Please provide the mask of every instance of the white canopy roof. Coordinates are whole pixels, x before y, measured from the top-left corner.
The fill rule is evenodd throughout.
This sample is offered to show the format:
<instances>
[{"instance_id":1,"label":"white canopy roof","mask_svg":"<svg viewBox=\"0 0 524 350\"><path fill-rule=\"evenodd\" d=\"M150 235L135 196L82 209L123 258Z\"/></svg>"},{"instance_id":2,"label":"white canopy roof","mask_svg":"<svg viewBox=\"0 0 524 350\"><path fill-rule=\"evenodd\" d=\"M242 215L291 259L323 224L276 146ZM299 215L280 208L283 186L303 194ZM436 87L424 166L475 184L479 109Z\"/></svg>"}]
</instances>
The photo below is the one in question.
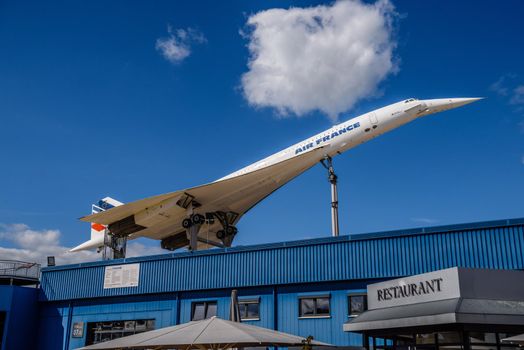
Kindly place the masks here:
<instances>
[{"instance_id":1,"label":"white canopy roof","mask_svg":"<svg viewBox=\"0 0 524 350\"><path fill-rule=\"evenodd\" d=\"M186 350L193 349L220 349L236 347L277 346L287 347L304 345L307 340L301 337L255 326L224 320L217 317L213 317L202 321L196 321L133 335L81 348L82 350L101 349L182 349ZM323 346L330 346L332 345L315 341L311 341L310 345Z\"/></svg>"}]
</instances>

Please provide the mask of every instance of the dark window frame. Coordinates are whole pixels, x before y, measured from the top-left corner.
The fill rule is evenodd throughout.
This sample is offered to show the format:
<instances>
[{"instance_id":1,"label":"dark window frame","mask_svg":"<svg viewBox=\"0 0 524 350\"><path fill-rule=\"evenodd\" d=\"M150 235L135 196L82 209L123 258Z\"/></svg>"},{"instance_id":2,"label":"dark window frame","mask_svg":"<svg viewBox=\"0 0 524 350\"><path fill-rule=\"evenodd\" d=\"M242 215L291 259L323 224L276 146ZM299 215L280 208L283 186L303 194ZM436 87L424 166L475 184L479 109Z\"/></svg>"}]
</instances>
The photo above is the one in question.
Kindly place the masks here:
<instances>
[{"instance_id":1,"label":"dark window frame","mask_svg":"<svg viewBox=\"0 0 524 350\"><path fill-rule=\"evenodd\" d=\"M209 305L215 305L218 314L218 301L216 300L206 300L204 301L193 301L191 304L191 321L195 321L194 317L195 311L196 306L199 304L204 304L204 318L202 319L207 319L206 316L208 312Z\"/></svg>"},{"instance_id":2,"label":"dark window frame","mask_svg":"<svg viewBox=\"0 0 524 350\"><path fill-rule=\"evenodd\" d=\"M299 296L298 301L298 309L299 319L316 318L331 318L331 295L302 295L304 296ZM306 299L313 300L313 314L304 314L302 310L302 300ZM328 303L328 313L318 313L318 309L317 302L318 299L327 299Z\"/></svg>"},{"instance_id":3,"label":"dark window frame","mask_svg":"<svg viewBox=\"0 0 524 350\"><path fill-rule=\"evenodd\" d=\"M261 299L258 298L254 299L241 299L238 301L240 312L240 317L242 321L251 321L260 320L260 300ZM258 316L254 317L248 317L248 309L246 306L245 311L245 315L242 314L242 310L241 305L248 305L250 304L257 304L258 306Z\"/></svg>"},{"instance_id":4,"label":"dark window frame","mask_svg":"<svg viewBox=\"0 0 524 350\"><path fill-rule=\"evenodd\" d=\"M108 321L97 321L85 322L85 332L84 330L85 341L84 345L88 345L97 344L109 340L111 340L156 329L156 318L146 318L144 319L132 319ZM133 327L131 328L125 326L131 322ZM140 322L141 326L139 328L136 324Z\"/></svg>"},{"instance_id":5,"label":"dark window frame","mask_svg":"<svg viewBox=\"0 0 524 350\"><path fill-rule=\"evenodd\" d=\"M366 293L351 293L347 295L347 301L348 305L347 307L348 317L356 317L364 312L368 310L368 306L367 295ZM352 313L351 300L352 297L363 297L364 299L364 309L362 312L358 313Z\"/></svg>"}]
</instances>

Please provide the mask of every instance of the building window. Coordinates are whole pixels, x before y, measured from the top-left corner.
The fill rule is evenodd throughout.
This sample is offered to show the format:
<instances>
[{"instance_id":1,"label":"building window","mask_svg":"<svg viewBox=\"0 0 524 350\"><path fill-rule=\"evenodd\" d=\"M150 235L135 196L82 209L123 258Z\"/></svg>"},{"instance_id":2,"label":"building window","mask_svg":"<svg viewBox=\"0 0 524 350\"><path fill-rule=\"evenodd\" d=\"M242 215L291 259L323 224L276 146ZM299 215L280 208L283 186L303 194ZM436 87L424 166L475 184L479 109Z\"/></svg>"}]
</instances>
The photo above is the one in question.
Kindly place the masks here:
<instances>
[{"instance_id":1,"label":"building window","mask_svg":"<svg viewBox=\"0 0 524 350\"><path fill-rule=\"evenodd\" d=\"M192 315L191 320L196 321L206 319L217 315L217 301L207 301L205 302L196 302L192 303Z\"/></svg>"},{"instance_id":2,"label":"building window","mask_svg":"<svg viewBox=\"0 0 524 350\"><path fill-rule=\"evenodd\" d=\"M415 343L416 341L417 346L420 345L436 344L435 343L435 333L419 333L421 334L416 334Z\"/></svg>"},{"instance_id":3,"label":"building window","mask_svg":"<svg viewBox=\"0 0 524 350\"><path fill-rule=\"evenodd\" d=\"M367 310L367 299L366 295L349 295L348 298L348 316L350 317L354 317L359 315L365 311Z\"/></svg>"},{"instance_id":4,"label":"building window","mask_svg":"<svg viewBox=\"0 0 524 350\"><path fill-rule=\"evenodd\" d=\"M148 331L155 329L155 319L140 319L138 320L110 321L96 322L91 322L87 323L86 345L95 344L131 335Z\"/></svg>"},{"instance_id":5,"label":"building window","mask_svg":"<svg viewBox=\"0 0 524 350\"><path fill-rule=\"evenodd\" d=\"M260 301L257 299L253 300L240 300L239 303L240 314L241 320L259 320L260 318Z\"/></svg>"},{"instance_id":6,"label":"building window","mask_svg":"<svg viewBox=\"0 0 524 350\"><path fill-rule=\"evenodd\" d=\"M438 332L437 335L437 341L439 345L463 343L463 341L462 332L449 331L445 331L447 332Z\"/></svg>"},{"instance_id":7,"label":"building window","mask_svg":"<svg viewBox=\"0 0 524 350\"><path fill-rule=\"evenodd\" d=\"M330 316L330 296L323 296L319 297L299 297L299 317L323 317Z\"/></svg>"},{"instance_id":8,"label":"building window","mask_svg":"<svg viewBox=\"0 0 524 350\"><path fill-rule=\"evenodd\" d=\"M482 343L496 344L497 343L496 334L494 333L474 332L469 332L469 340L471 344Z\"/></svg>"}]
</instances>

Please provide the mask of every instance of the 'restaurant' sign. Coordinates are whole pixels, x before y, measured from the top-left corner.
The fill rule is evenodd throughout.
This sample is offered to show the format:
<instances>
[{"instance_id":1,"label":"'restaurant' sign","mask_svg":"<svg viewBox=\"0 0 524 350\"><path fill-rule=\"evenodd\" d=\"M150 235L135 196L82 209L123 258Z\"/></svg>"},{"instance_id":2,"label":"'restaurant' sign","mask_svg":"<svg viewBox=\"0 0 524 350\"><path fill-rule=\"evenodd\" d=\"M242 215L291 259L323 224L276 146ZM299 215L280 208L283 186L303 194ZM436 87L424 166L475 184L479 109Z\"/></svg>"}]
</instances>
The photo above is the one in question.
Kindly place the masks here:
<instances>
[{"instance_id":1,"label":"'restaurant' sign","mask_svg":"<svg viewBox=\"0 0 524 350\"><path fill-rule=\"evenodd\" d=\"M368 285L368 309L373 309L418 303L439 300L455 298L460 297L460 292L458 276L458 270L454 268L443 270L394 280Z\"/></svg>"},{"instance_id":2,"label":"'restaurant' sign","mask_svg":"<svg viewBox=\"0 0 524 350\"><path fill-rule=\"evenodd\" d=\"M128 287L137 287L139 282L139 278L140 264L131 264L111 266L105 266L104 283L103 289L117 288Z\"/></svg>"}]
</instances>

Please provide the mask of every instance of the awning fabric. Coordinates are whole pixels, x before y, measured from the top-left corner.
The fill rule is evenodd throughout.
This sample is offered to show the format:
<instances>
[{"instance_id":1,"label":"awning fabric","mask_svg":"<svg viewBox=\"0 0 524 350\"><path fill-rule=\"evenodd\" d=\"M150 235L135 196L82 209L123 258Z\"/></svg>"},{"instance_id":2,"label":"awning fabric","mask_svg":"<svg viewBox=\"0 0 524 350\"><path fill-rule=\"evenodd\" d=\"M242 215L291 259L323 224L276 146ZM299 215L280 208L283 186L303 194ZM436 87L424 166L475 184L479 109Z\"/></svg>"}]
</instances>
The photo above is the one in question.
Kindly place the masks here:
<instances>
[{"instance_id":1,"label":"awning fabric","mask_svg":"<svg viewBox=\"0 0 524 350\"><path fill-rule=\"evenodd\" d=\"M303 345L306 340L302 337L297 336L260 327L224 320L217 317L213 317L202 321L196 321L133 335L81 348L86 350L95 349L181 349L189 350L194 349L202 350L209 349L241 348L246 347L269 346L277 346L282 347ZM317 346L332 346L332 345L312 340L308 345Z\"/></svg>"},{"instance_id":2,"label":"awning fabric","mask_svg":"<svg viewBox=\"0 0 524 350\"><path fill-rule=\"evenodd\" d=\"M520 334L512 337L505 338L501 340L503 342L516 344L520 345L524 345L524 334Z\"/></svg>"},{"instance_id":3,"label":"awning fabric","mask_svg":"<svg viewBox=\"0 0 524 350\"><path fill-rule=\"evenodd\" d=\"M344 331L361 332L373 330L426 326L446 324L475 324L524 325L524 302L519 301L455 298L430 302L379 309L369 310L348 322L343 327Z\"/></svg>"}]
</instances>

